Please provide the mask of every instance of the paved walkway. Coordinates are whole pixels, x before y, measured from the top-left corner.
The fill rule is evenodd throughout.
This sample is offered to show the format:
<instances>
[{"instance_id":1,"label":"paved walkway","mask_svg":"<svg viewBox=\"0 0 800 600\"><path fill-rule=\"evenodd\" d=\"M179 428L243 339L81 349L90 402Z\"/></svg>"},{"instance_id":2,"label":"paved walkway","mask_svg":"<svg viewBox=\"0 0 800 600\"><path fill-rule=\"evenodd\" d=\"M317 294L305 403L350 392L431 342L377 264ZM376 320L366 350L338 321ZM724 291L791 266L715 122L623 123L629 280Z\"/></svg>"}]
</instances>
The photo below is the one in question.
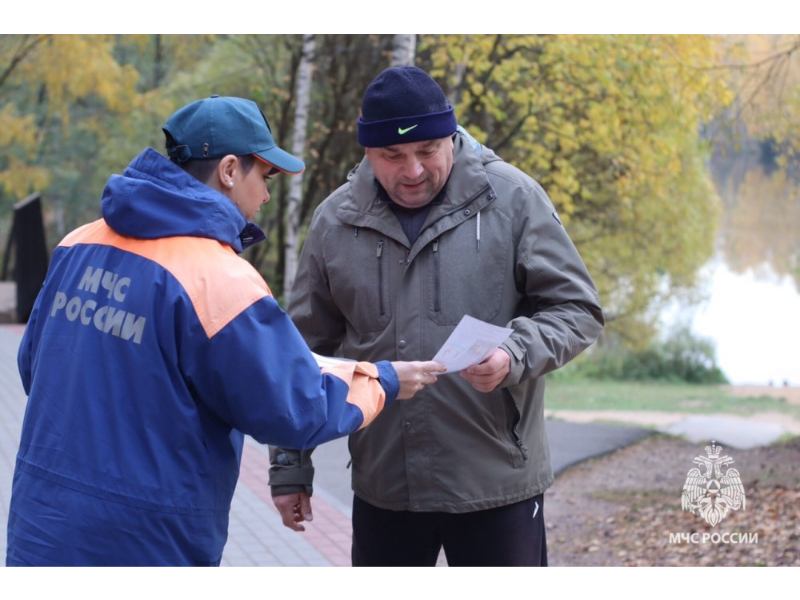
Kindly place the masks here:
<instances>
[{"instance_id":1,"label":"paved walkway","mask_svg":"<svg viewBox=\"0 0 800 600\"><path fill-rule=\"evenodd\" d=\"M322 446L315 451L316 476L313 503L314 521L306 525L306 531L301 534L284 527L272 502L268 483L268 451L248 437L244 449L240 478L232 504L228 541L223 555L222 566L348 566L351 534L350 515L352 498L346 466L348 459L346 439L338 440ZM6 544L6 527L14 464L26 401L17 370L16 355L23 328L19 325L1 325L0 330L0 564L4 564ZM590 425L548 421L548 433L551 444L551 460L557 473L570 465L629 444L650 433L648 429L609 425Z\"/></svg>"},{"instance_id":2,"label":"paved walkway","mask_svg":"<svg viewBox=\"0 0 800 600\"><path fill-rule=\"evenodd\" d=\"M351 532L348 507L321 490L316 490L313 505L315 520L302 535L284 527L272 503L269 488L267 484L269 463L267 449L248 438L244 451L240 479L233 501L229 529L229 539L225 549L222 562L222 566L346 566L350 564L349 553ZM26 401L17 369L16 355L23 328L15 325L0 326L0 565L4 565L6 549L6 530L13 472Z\"/></svg>"},{"instance_id":3,"label":"paved walkway","mask_svg":"<svg viewBox=\"0 0 800 600\"><path fill-rule=\"evenodd\" d=\"M239 482L232 503L228 541L223 555L222 566L348 566L351 534L350 520L352 497L349 481L347 440L342 439L323 445L315 451L315 493L312 502L314 521L306 524L306 531L301 534L284 527L272 502L268 482L269 461L267 448L246 437ZM17 369L16 356L23 329L22 325L0 325L0 565L5 563L6 531L12 477L26 401ZM553 468L557 474L572 465L631 444L656 430L654 426L642 427L548 420L547 425ZM724 419L720 417L691 417L658 429L693 440L730 439L729 446L742 448L772 443L784 431L768 429L771 425L754 421ZM445 565L444 558L440 557L439 565Z\"/></svg>"}]
</instances>

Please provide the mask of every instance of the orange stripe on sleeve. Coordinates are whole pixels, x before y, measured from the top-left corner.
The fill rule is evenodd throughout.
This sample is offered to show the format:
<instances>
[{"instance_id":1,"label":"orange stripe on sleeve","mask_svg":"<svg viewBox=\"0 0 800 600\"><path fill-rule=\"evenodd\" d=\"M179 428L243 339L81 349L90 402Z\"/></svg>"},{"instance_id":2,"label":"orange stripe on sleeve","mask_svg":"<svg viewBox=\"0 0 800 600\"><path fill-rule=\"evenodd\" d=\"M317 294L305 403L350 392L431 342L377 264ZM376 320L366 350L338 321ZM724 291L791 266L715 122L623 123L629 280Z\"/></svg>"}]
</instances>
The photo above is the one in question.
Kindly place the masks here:
<instances>
[{"instance_id":1,"label":"orange stripe on sleeve","mask_svg":"<svg viewBox=\"0 0 800 600\"><path fill-rule=\"evenodd\" d=\"M384 407L385 401L385 392L380 384L378 369L374 364L366 362L346 362L330 367L323 367L322 372L336 377L344 381L349 387L349 393L347 397L347 402L356 405L361 411L364 416L364 421L360 429L362 429L372 422Z\"/></svg>"},{"instance_id":2,"label":"orange stripe on sleeve","mask_svg":"<svg viewBox=\"0 0 800 600\"><path fill-rule=\"evenodd\" d=\"M153 261L171 273L185 289L190 299L207 336L211 338L244 310L262 298L272 295L268 286L259 273L246 261L238 256L231 247L215 240L197 237L172 237L149 240L125 237L115 232L101 219L75 230L62 241L60 246L67 247L82 243L108 245Z\"/></svg>"}]
</instances>

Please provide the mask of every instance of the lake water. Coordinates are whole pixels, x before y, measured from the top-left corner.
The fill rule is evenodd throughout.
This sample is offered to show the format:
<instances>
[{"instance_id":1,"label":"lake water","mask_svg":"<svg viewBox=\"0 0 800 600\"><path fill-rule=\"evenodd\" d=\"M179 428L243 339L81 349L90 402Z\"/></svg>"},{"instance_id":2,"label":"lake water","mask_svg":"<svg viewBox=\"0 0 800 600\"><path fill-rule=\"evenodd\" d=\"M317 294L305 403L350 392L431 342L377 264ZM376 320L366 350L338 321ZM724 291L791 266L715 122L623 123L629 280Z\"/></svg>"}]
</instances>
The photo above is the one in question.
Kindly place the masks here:
<instances>
[{"instance_id":1,"label":"lake water","mask_svg":"<svg viewBox=\"0 0 800 600\"><path fill-rule=\"evenodd\" d=\"M800 385L800 246L800 185L780 171L762 168L751 156L715 163L712 170L723 205L717 255L704 269L703 277L706 299L696 307L679 311L681 320L690 322L693 331L714 341L716 345L718 364L733 384Z\"/></svg>"},{"instance_id":2,"label":"lake water","mask_svg":"<svg viewBox=\"0 0 800 600\"><path fill-rule=\"evenodd\" d=\"M733 273L724 263L716 261L707 267L709 298L694 311L691 329L698 334L712 339L716 343L718 364L731 382L737 384L747 384L800 385L800 296L793 280L787 276L757 274L750 270L742 274Z\"/></svg>"}]
</instances>

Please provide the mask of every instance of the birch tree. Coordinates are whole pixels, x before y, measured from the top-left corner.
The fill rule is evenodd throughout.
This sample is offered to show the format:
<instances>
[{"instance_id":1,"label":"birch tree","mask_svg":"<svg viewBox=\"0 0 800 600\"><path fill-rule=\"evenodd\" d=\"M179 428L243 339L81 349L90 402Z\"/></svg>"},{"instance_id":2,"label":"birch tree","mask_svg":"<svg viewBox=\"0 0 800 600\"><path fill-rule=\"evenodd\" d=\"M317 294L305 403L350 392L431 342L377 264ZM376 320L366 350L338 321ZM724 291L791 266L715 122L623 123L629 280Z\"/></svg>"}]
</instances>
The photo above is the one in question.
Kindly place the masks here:
<instances>
[{"instance_id":1,"label":"birch tree","mask_svg":"<svg viewBox=\"0 0 800 600\"><path fill-rule=\"evenodd\" d=\"M396 34L393 36L392 49L392 58L390 66L408 66L414 64L416 45L416 34Z\"/></svg>"},{"instance_id":2,"label":"birch tree","mask_svg":"<svg viewBox=\"0 0 800 600\"><path fill-rule=\"evenodd\" d=\"M305 153L306 137L312 82L312 76L315 46L315 34L303 34L303 47L295 88L296 105L292 146L292 151L295 156L302 159ZM299 239L300 215L300 207L302 198L303 180L303 174L291 177L287 208L287 219L285 239L285 265L283 287L286 301L291 291L297 267Z\"/></svg>"}]
</instances>

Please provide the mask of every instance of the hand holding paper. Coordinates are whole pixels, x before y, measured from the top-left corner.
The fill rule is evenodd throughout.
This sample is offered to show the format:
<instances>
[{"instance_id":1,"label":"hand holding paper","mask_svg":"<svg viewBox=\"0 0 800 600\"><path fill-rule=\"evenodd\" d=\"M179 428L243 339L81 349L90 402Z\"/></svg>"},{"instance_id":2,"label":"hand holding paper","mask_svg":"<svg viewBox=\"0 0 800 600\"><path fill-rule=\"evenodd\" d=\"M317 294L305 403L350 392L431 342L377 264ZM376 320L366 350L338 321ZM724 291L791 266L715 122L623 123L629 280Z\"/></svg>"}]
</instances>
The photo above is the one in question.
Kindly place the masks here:
<instances>
[{"instance_id":1,"label":"hand holding paper","mask_svg":"<svg viewBox=\"0 0 800 600\"><path fill-rule=\"evenodd\" d=\"M480 392L487 393L496 389L504 380L510 371L511 359L509 353L501 348L496 348L481 363L468 367L460 372L461 377L470 383L474 389Z\"/></svg>"},{"instance_id":2,"label":"hand holding paper","mask_svg":"<svg viewBox=\"0 0 800 600\"><path fill-rule=\"evenodd\" d=\"M480 363L490 355L514 331L509 328L499 327L465 315L433 359L447 367L447 373L460 371L472 365Z\"/></svg>"},{"instance_id":3,"label":"hand holding paper","mask_svg":"<svg viewBox=\"0 0 800 600\"><path fill-rule=\"evenodd\" d=\"M397 375L399 386L397 399L409 399L426 386L436 383L437 375L445 373L444 366L434 361L395 361L391 363ZM325 356L312 352L312 354L320 368L332 369L341 364L356 362L348 359Z\"/></svg>"}]
</instances>

